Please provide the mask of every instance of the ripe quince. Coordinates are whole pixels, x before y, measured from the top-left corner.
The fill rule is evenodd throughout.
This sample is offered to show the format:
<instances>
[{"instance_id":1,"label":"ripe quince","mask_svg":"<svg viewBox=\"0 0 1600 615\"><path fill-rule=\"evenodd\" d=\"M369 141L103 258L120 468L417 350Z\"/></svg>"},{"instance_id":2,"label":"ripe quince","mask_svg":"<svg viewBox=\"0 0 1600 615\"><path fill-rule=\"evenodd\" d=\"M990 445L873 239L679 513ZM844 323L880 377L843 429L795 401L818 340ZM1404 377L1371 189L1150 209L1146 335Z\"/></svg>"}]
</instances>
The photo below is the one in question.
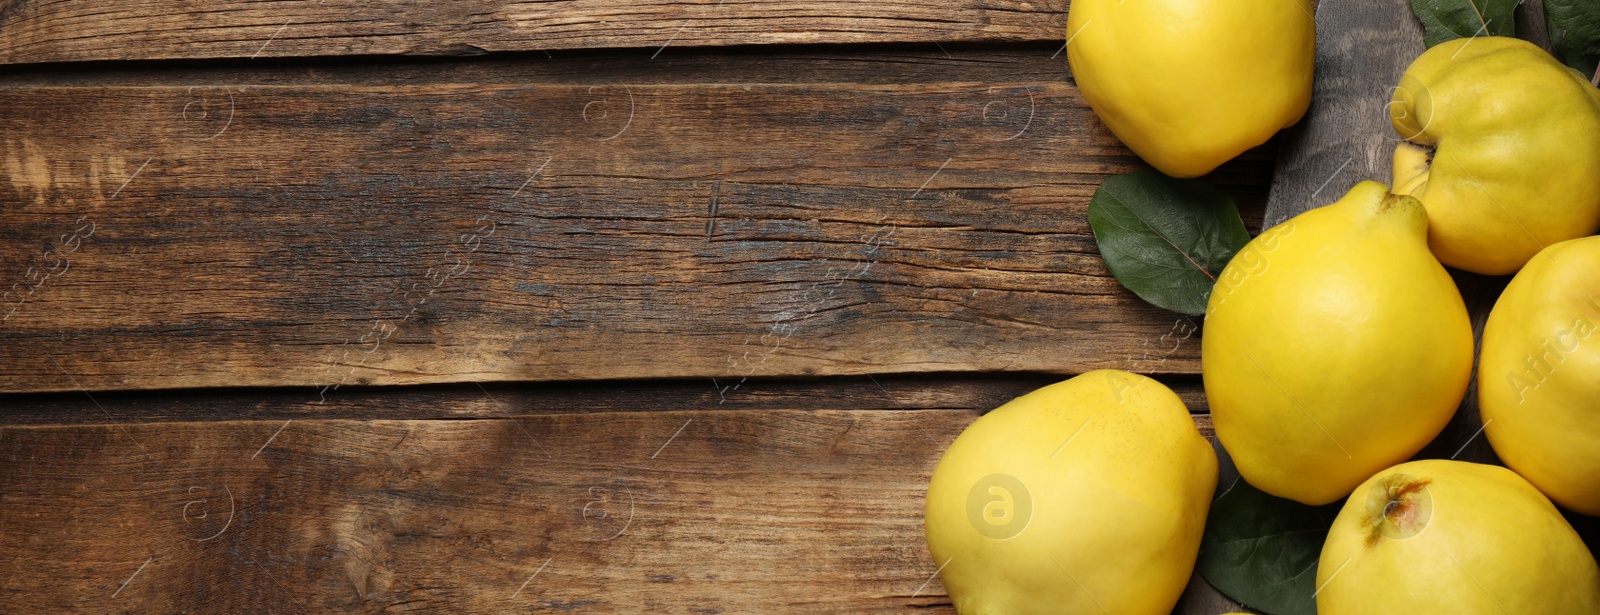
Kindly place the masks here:
<instances>
[{"instance_id":1,"label":"ripe quince","mask_svg":"<svg viewBox=\"0 0 1600 615\"><path fill-rule=\"evenodd\" d=\"M1414 196L1425 205L1430 215L1429 246L1444 264L1481 274L1504 275L1514 273L1545 246L1594 233L1600 228L1600 89L1532 43L1508 37L1481 37L1449 41L1432 47L1413 62L1395 88L1389 110L1393 127L1403 139L1394 155L1394 192Z\"/></svg>"},{"instance_id":2,"label":"ripe quince","mask_svg":"<svg viewBox=\"0 0 1600 615\"><path fill-rule=\"evenodd\" d=\"M1267 142L1276 132L1301 120L1311 100L1316 33L1309 0L1074 0L1069 6L1067 54L1075 82L1098 116L1122 142L1162 173L1181 178L1201 176L1249 149Z\"/></svg>"},{"instance_id":3,"label":"ripe quince","mask_svg":"<svg viewBox=\"0 0 1600 615\"><path fill-rule=\"evenodd\" d=\"M960 615L1043 615L1105 612L1134 615L1168 615L1191 577L1219 471L1212 445L1200 434L1183 402L1169 388L1147 377L1115 370L1098 370L1023 395L977 419L949 447L933 473L926 500L926 538L946 590Z\"/></svg>"},{"instance_id":4,"label":"ripe quince","mask_svg":"<svg viewBox=\"0 0 1600 615\"><path fill-rule=\"evenodd\" d=\"M1390 194L1379 182L1362 182L1338 202L1303 213L1253 238L1226 266L1208 302L1202 345L1202 374L1216 432L1244 479L1266 493L1312 505L1335 502L1376 472L1412 457L1445 427L1465 394L1473 363L1473 333L1465 304L1452 278L1427 249L1427 212L1413 197Z\"/></svg>"},{"instance_id":5,"label":"ripe quince","mask_svg":"<svg viewBox=\"0 0 1600 615\"><path fill-rule=\"evenodd\" d=\"M1424 460L1399 465L1378 473L1355 490L1336 517L1321 552L1317 573L1316 605L1319 615L1459 614L1464 615L1519 613L1547 615L1592 615L1600 612L1600 568L1576 531L1538 490L1517 474L1503 467L1447 460Z\"/></svg>"},{"instance_id":6,"label":"ripe quince","mask_svg":"<svg viewBox=\"0 0 1600 615\"><path fill-rule=\"evenodd\" d=\"M1588 237L1555 244L1540 252L1517 274L1497 300L1484 329L1479 371L1479 401L1485 434L1500 458L1557 503L1582 514L1600 516L1600 237Z\"/></svg>"}]
</instances>

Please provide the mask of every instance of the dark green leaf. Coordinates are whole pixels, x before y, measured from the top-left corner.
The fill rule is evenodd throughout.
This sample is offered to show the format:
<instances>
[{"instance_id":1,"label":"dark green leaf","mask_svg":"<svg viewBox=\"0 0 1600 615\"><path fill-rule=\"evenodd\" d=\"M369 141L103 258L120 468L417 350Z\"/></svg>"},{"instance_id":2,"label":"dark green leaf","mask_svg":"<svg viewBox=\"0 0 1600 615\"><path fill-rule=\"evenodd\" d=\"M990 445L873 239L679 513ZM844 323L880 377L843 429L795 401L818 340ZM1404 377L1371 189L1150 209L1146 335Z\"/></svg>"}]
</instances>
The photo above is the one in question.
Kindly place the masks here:
<instances>
[{"instance_id":1,"label":"dark green leaf","mask_svg":"<svg viewBox=\"0 0 1600 615\"><path fill-rule=\"evenodd\" d=\"M1411 0L1412 11L1425 27L1425 43L1428 48L1450 40L1480 36L1515 36L1514 13L1519 0Z\"/></svg>"},{"instance_id":2,"label":"dark green leaf","mask_svg":"<svg viewBox=\"0 0 1600 615\"><path fill-rule=\"evenodd\" d=\"M1212 288L1225 265L1250 239L1232 198L1200 180L1175 179L1148 169L1107 178L1097 190L1090 204L1088 218L1101 253L1111 273L1124 286L1151 304L1184 314L1203 315Z\"/></svg>"},{"instance_id":3,"label":"dark green leaf","mask_svg":"<svg viewBox=\"0 0 1600 615\"><path fill-rule=\"evenodd\" d=\"M1196 568L1206 581L1233 600L1273 615L1316 615L1314 598L1318 559L1328 531L1343 502L1314 507L1268 495L1240 479L1211 506Z\"/></svg>"},{"instance_id":4,"label":"dark green leaf","mask_svg":"<svg viewBox=\"0 0 1600 615\"><path fill-rule=\"evenodd\" d=\"M1569 66L1588 76L1593 76L1600 61L1600 0L1546 0L1544 5L1552 45L1560 58Z\"/></svg>"}]
</instances>

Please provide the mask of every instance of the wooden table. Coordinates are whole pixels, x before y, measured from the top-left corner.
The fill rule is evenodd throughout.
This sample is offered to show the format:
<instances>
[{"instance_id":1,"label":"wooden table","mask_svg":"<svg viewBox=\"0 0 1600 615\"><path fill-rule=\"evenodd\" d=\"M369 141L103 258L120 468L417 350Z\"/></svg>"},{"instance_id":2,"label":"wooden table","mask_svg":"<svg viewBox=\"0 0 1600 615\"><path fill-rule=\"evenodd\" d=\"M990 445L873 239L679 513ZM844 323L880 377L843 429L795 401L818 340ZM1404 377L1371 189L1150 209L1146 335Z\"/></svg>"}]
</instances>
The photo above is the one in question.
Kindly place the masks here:
<instances>
[{"instance_id":1,"label":"wooden table","mask_svg":"<svg viewBox=\"0 0 1600 615\"><path fill-rule=\"evenodd\" d=\"M1194 320L1150 307L1119 287L1098 257L1084 209L1103 178L1144 166L1097 121L1072 83L1060 50L1067 1L692 3L611 2L127 2L21 1L0 5L0 179L0 316L0 611L21 613L636 612L952 612L922 539L922 495L941 450L975 417L1017 395L1086 370L1114 367L1153 375L1179 392L1209 435ZM1293 136L1227 164L1210 178L1240 199L1249 226L1311 206L1307 198L1266 210L1276 155L1302 147ZM1196 578L1178 612L1209 615L1237 609ZM1449 444L1477 428L1470 413Z\"/></svg>"}]
</instances>

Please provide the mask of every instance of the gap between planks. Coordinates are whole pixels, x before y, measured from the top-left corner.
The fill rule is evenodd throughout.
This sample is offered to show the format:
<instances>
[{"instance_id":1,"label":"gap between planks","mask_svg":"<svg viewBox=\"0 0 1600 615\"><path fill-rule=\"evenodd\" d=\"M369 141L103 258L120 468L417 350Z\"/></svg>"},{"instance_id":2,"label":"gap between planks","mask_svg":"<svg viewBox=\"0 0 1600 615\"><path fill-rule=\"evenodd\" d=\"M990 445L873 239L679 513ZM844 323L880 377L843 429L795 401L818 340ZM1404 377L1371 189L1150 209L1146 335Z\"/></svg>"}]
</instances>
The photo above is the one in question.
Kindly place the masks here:
<instances>
[{"instance_id":1,"label":"gap between planks","mask_svg":"<svg viewBox=\"0 0 1600 615\"><path fill-rule=\"evenodd\" d=\"M466 383L394 387L353 387L323 394L312 387L264 389L209 389L95 392L92 397L79 392L0 395L0 427L132 423L346 419L443 420L510 418L555 414L581 414L627 412L876 410L884 411L959 410L979 415L1023 394L1068 378L1046 374L921 374L831 377L805 380L753 379L734 389L728 379L543 383ZM1155 378L1174 391L1193 414L1205 414L1208 408L1198 376L1164 375Z\"/></svg>"}]
</instances>

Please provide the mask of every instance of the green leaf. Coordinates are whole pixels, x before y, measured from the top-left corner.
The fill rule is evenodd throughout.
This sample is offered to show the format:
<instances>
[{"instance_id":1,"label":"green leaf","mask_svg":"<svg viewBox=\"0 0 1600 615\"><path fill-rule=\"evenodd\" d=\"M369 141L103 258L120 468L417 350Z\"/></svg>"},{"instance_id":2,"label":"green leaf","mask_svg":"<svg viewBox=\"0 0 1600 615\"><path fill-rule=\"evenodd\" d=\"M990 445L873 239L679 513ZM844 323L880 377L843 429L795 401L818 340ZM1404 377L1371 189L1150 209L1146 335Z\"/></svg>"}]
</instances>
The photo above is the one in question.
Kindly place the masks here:
<instances>
[{"instance_id":1,"label":"green leaf","mask_svg":"<svg viewBox=\"0 0 1600 615\"><path fill-rule=\"evenodd\" d=\"M1240 479L1213 503L1208 518L1196 567L1206 581L1233 600L1273 615L1316 615L1315 597L1318 560L1328 531L1343 502L1314 507L1268 495Z\"/></svg>"},{"instance_id":2,"label":"green leaf","mask_svg":"<svg viewBox=\"0 0 1600 615\"><path fill-rule=\"evenodd\" d=\"M1593 76L1600 61L1600 3L1595 0L1546 0L1544 5L1552 45L1559 57L1568 65L1586 76Z\"/></svg>"},{"instance_id":3,"label":"green leaf","mask_svg":"<svg viewBox=\"0 0 1600 615\"><path fill-rule=\"evenodd\" d=\"M1175 179L1149 169L1107 178L1095 192L1089 207L1088 218L1101 253L1111 274L1124 286L1151 304L1184 314L1203 315L1212 288L1225 265L1250 239L1232 198L1200 180Z\"/></svg>"},{"instance_id":4,"label":"green leaf","mask_svg":"<svg viewBox=\"0 0 1600 615\"><path fill-rule=\"evenodd\" d=\"M1480 36L1515 36L1515 9L1520 0L1411 0L1412 11L1425 27L1425 45L1430 48L1436 45L1450 40Z\"/></svg>"}]
</instances>

